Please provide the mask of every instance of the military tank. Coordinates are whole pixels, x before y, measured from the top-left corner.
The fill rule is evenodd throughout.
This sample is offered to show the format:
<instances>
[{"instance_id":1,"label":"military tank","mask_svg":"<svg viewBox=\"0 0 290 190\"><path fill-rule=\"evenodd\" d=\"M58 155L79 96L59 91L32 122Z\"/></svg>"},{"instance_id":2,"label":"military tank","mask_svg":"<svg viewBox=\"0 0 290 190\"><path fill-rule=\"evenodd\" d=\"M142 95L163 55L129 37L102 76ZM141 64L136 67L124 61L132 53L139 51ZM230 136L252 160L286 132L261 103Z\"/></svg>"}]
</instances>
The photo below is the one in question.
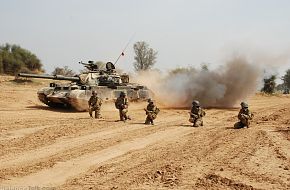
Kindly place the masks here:
<instances>
[{"instance_id":1,"label":"military tank","mask_svg":"<svg viewBox=\"0 0 290 190\"><path fill-rule=\"evenodd\" d=\"M57 83L53 82L47 87L42 88L38 90L37 94L40 101L47 105L51 107L58 107L73 108L79 111L84 111L88 109L88 101L92 94L92 91L96 91L101 99L106 102L113 101L118 98L121 92L125 92L127 95L129 101L145 101L153 96L152 91L145 86L138 84L129 82L129 75L125 74L121 74L117 73L114 64L107 62L104 69L100 69L97 64L92 61L87 62L89 63L78 62L87 68L87 71L75 76L70 77L66 76L58 75L49 75L45 74L41 75L35 74L19 73L18 77L35 78L50 79L55 80L59 80L71 81L68 83Z\"/></svg>"}]
</instances>

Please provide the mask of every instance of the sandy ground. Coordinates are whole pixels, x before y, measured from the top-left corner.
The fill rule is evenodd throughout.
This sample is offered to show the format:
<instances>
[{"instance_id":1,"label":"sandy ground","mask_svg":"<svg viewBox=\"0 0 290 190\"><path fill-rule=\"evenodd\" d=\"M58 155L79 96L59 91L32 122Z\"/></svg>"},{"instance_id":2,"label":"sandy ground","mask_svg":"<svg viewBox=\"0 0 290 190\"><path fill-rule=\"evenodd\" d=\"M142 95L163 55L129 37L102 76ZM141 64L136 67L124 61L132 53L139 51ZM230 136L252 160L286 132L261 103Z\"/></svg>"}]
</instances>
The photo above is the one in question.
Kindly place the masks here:
<instances>
[{"instance_id":1,"label":"sandy ground","mask_svg":"<svg viewBox=\"0 0 290 190\"><path fill-rule=\"evenodd\" d=\"M233 125L237 120L238 109L208 109L204 127L192 128L188 120L188 110L162 108L154 126L147 126L143 125L145 117L143 109L146 104L136 104L131 106L129 112L133 119L128 122L116 122L119 114L112 104L105 105L102 112L104 119L100 120L90 119L88 113L62 110L53 110L39 102L36 95L37 89L48 83L40 80L35 83L27 83L17 84L9 80L13 78L1 76L0 84L0 189L17 188L28 189L32 187L47 189L189 189L290 189L290 96L270 96L256 95L250 98L249 105L255 116L252 127L248 129L233 129Z\"/></svg>"}]
</instances>

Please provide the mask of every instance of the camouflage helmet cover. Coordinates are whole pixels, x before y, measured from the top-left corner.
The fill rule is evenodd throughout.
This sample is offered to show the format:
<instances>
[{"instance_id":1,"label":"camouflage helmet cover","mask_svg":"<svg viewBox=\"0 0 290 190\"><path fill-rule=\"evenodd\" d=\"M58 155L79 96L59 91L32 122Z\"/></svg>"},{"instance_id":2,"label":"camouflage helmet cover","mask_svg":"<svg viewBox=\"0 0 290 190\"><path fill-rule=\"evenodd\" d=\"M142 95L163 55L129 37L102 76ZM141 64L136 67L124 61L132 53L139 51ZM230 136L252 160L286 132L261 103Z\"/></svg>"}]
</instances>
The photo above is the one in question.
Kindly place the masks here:
<instances>
[{"instance_id":1,"label":"camouflage helmet cover","mask_svg":"<svg viewBox=\"0 0 290 190\"><path fill-rule=\"evenodd\" d=\"M195 100L192 102L192 105L196 106L200 106L200 105L199 101Z\"/></svg>"},{"instance_id":2,"label":"camouflage helmet cover","mask_svg":"<svg viewBox=\"0 0 290 190\"><path fill-rule=\"evenodd\" d=\"M149 103L153 103L153 101L150 97L147 101Z\"/></svg>"},{"instance_id":3,"label":"camouflage helmet cover","mask_svg":"<svg viewBox=\"0 0 290 190\"><path fill-rule=\"evenodd\" d=\"M241 104L240 104L242 108L248 108L248 104L245 102L241 102Z\"/></svg>"},{"instance_id":4,"label":"camouflage helmet cover","mask_svg":"<svg viewBox=\"0 0 290 190\"><path fill-rule=\"evenodd\" d=\"M97 95L97 93L94 89L92 92L92 95Z\"/></svg>"}]
</instances>

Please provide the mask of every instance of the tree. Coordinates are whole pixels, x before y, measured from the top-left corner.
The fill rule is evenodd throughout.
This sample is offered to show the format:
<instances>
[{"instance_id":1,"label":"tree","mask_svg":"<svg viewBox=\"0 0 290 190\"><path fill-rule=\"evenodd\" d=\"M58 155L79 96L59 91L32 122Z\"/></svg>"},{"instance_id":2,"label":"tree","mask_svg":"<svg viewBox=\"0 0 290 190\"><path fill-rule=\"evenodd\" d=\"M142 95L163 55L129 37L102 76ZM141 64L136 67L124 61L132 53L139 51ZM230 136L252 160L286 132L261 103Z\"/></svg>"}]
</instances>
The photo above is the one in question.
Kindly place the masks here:
<instances>
[{"instance_id":1,"label":"tree","mask_svg":"<svg viewBox=\"0 0 290 190\"><path fill-rule=\"evenodd\" d=\"M142 41L140 42L136 42L133 46L135 54L135 56L134 58L136 62L134 62L134 67L136 71L144 70L148 70L152 68L156 62L156 59L157 51L155 51L151 48L149 48L149 46L146 42Z\"/></svg>"},{"instance_id":2,"label":"tree","mask_svg":"<svg viewBox=\"0 0 290 190\"><path fill-rule=\"evenodd\" d=\"M102 61L96 61L95 64L97 65L100 70L102 70L106 68L106 63Z\"/></svg>"},{"instance_id":3,"label":"tree","mask_svg":"<svg viewBox=\"0 0 290 190\"><path fill-rule=\"evenodd\" d=\"M284 82L285 88L286 86L289 90L290 88L290 70L289 68L286 72L286 73L282 78Z\"/></svg>"},{"instance_id":4,"label":"tree","mask_svg":"<svg viewBox=\"0 0 290 190\"><path fill-rule=\"evenodd\" d=\"M0 74L4 72L3 69L3 60L1 55L0 57Z\"/></svg>"},{"instance_id":5,"label":"tree","mask_svg":"<svg viewBox=\"0 0 290 190\"><path fill-rule=\"evenodd\" d=\"M209 63L202 63L201 66L202 71L209 71L208 64Z\"/></svg>"},{"instance_id":6,"label":"tree","mask_svg":"<svg viewBox=\"0 0 290 190\"><path fill-rule=\"evenodd\" d=\"M11 74L15 74L21 71L28 71L34 73L42 72L43 71L41 61L32 53L31 52L16 45L11 45L7 43L7 44L0 46L0 73Z\"/></svg>"},{"instance_id":7,"label":"tree","mask_svg":"<svg viewBox=\"0 0 290 190\"><path fill-rule=\"evenodd\" d=\"M276 85L275 81L276 79L276 75L272 75L268 78L264 78L264 86L261 90L261 91L266 93L269 94L273 94L275 90Z\"/></svg>"},{"instance_id":8,"label":"tree","mask_svg":"<svg viewBox=\"0 0 290 190\"><path fill-rule=\"evenodd\" d=\"M188 66L190 67L178 67L174 69L173 69L169 72L169 76L172 76L180 74L189 74L196 73L197 71L194 67Z\"/></svg>"},{"instance_id":9,"label":"tree","mask_svg":"<svg viewBox=\"0 0 290 190\"><path fill-rule=\"evenodd\" d=\"M58 75L69 76L73 76L75 75L75 71L74 73L70 68L69 70L68 66L64 66L63 68L57 67L56 67L52 73L52 75Z\"/></svg>"}]
</instances>

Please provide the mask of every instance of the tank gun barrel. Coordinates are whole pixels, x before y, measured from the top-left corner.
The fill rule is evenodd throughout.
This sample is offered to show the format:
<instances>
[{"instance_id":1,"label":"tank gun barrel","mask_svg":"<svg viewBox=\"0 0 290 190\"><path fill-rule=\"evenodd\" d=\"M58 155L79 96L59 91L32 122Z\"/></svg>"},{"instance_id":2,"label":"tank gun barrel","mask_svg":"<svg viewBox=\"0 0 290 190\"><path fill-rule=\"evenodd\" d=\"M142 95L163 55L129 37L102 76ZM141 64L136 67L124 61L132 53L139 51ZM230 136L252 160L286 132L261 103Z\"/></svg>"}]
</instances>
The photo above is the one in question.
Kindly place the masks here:
<instances>
[{"instance_id":1,"label":"tank gun barrel","mask_svg":"<svg viewBox=\"0 0 290 190\"><path fill-rule=\"evenodd\" d=\"M80 80L79 77L70 77L59 75L46 75L30 74L24 73L20 73L17 75L21 77L34 78L50 79L55 80L63 80L74 81L76 82Z\"/></svg>"}]
</instances>

